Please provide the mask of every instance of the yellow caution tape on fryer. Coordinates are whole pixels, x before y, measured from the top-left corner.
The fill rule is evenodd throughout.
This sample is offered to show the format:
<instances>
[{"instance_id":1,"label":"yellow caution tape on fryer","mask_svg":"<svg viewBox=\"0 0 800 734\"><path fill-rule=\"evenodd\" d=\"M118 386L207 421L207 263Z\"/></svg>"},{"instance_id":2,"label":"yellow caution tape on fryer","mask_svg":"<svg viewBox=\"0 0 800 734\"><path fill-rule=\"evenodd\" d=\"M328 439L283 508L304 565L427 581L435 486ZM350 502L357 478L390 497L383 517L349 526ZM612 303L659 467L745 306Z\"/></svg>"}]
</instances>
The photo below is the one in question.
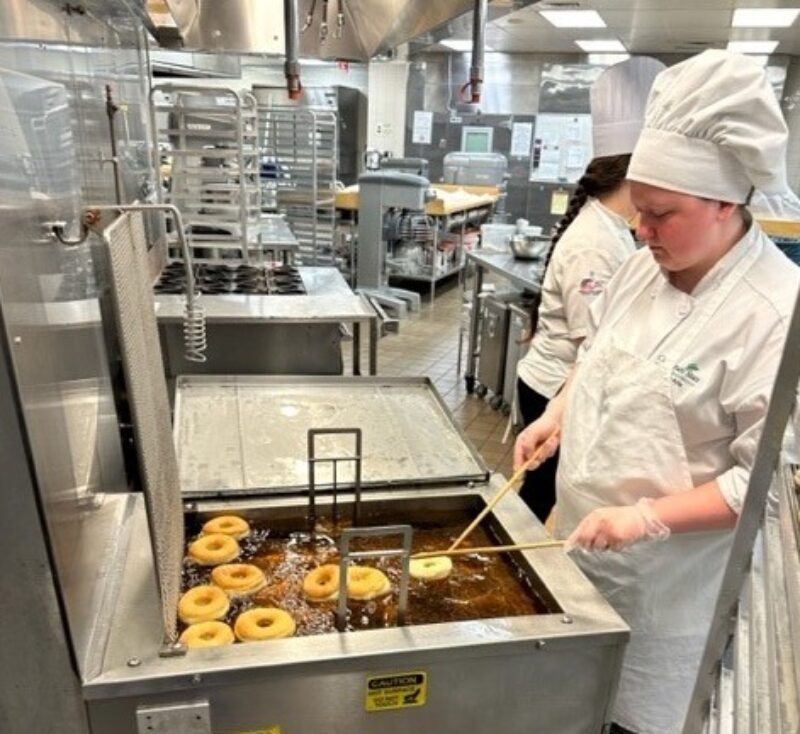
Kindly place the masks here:
<instances>
[{"instance_id":1,"label":"yellow caution tape on fryer","mask_svg":"<svg viewBox=\"0 0 800 734\"><path fill-rule=\"evenodd\" d=\"M371 712L421 706L427 702L427 672L418 672L397 673L375 676L367 678L366 700L366 711Z\"/></svg>"},{"instance_id":2,"label":"yellow caution tape on fryer","mask_svg":"<svg viewBox=\"0 0 800 734\"><path fill-rule=\"evenodd\" d=\"M226 734L282 734L282 730L280 726L275 725L264 728L262 728L255 730L242 731L232 732L226 732Z\"/></svg>"}]
</instances>

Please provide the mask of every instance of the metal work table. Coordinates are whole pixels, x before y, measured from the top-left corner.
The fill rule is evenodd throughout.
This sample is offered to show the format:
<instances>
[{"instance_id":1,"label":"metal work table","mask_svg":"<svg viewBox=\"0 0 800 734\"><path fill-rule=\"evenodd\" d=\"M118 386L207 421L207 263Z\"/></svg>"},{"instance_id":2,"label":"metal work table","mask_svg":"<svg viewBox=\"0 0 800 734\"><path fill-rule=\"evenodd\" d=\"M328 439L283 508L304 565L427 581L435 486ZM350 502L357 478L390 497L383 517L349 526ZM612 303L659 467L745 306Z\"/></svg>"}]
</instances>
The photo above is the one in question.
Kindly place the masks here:
<instances>
[{"instance_id":1,"label":"metal work table","mask_svg":"<svg viewBox=\"0 0 800 734\"><path fill-rule=\"evenodd\" d=\"M436 183L430 186L439 195L425 204L425 214L434 219L433 238L423 246L430 252L431 263L420 268L418 272L395 271L390 267L388 258L385 264L386 278L392 280L428 283L431 304L435 303L436 283L462 271L466 263L464 256L466 252L463 242L467 227L476 227L489 217L500 196L498 187L444 184ZM436 259L440 241L445 235L460 233L453 264L442 270L437 269ZM335 205L337 210L356 214L360 212L361 199L359 186L355 185L336 193ZM466 192L472 198L449 200L442 196L459 191ZM351 244L350 260L351 267L355 257L354 248ZM388 244L387 257L392 254L394 245Z\"/></svg>"},{"instance_id":2,"label":"metal work table","mask_svg":"<svg viewBox=\"0 0 800 734\"><path fill-rule=\"evenodd\" d=\"M362 325L367 325L369 332L369 374L374 375L377 371L377 353L378 331L377 314L361 296L353 293L338 271L331 267L298 267L307 295L204 295L201 299L208 324L256 324L260 323L281 324L327 324L352 323L354 336L353 347L353 374L361 375L360 354ZM184 295L155 294L156 319L163 323L181 322L183 318ZM209 351L215 347L210 339Z\"/></svg>"},{"instance_id":3,"label":"metal work table","mask_svg":"<svg viewBox=\"0 0 800 734\"><path fill-rule=\"evenodd\" d=\"M295 254L299 251L300 245L283 216L275 214L262 214L259 223L259 240L262 252L267 253L272 253L275 261L279 260L286 264L293 263Z\"/></svg>"},{"instance_id":4,"label":"metal work table","mask_svg":"<svg viewBox=\"0 0 800 734\"><path fill-rule=\"evenodd\" d=\"M498 275L516 287L539 294L544 267L544 260L527 261L515 258L512 253L491 253L479 251L467 252L467 259L476 265L476 277L473 289L465 379L467 391L471 393L474 387L476 368L478 335L480 327L480 298L485 270Z\"/></svg>"}]
</instances>

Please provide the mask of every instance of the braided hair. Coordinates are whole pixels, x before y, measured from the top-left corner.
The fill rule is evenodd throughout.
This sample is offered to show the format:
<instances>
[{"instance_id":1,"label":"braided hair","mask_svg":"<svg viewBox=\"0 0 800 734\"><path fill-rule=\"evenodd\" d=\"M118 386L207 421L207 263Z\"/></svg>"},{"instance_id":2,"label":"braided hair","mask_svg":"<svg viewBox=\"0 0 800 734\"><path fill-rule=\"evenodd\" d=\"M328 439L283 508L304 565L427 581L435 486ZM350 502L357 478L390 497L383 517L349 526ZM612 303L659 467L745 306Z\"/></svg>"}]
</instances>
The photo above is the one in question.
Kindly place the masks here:
<instances>
[{"instance_id":1,"label":"braided hair","mask_svg":"<svg viewBox=\"0 0 800 734\"><path fill-rule=\"evenodd\" d=\"M546 271L555 248L565 231L577 216L590 197L597 198L613 192L621 186L625 179L631 158L630 154L594 158L588 165L582 177L578 180L576 188L569 201L568 209L556 226L556 231L552 238L551 246L546 259L543 275Z\"/></svg>"},{"instance_id":2,"label":"braided hair","mask_svg":"<svg viewBox=\"0 0 800 734\"><path fill-rule=\"evenodd\" d=\"M542 274L542 284L557 243L591 196L597 198L615 191L624 183L631 158L630 154L619 155L594 158L588 165L584 173L577 183L576 188L570 198L566 212L556 226ZM529 341L535 332L538 321L539 297L532 305L530 326L526 336Z\"/></svg>"}]
</instances>

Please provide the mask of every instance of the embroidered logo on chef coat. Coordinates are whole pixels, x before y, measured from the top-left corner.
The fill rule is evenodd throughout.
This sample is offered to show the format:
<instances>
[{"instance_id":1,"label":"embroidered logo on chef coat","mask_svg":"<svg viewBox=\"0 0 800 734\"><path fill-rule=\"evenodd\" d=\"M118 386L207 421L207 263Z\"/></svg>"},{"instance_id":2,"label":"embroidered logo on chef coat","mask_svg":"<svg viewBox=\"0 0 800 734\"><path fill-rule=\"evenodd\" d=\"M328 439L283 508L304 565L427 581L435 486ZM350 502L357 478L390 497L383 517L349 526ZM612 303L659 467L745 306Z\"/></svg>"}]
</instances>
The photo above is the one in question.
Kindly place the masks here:
<instances>
[{"instance_id":1,"label":"embroidered logo on chef coat","mask_svg":"<svg viewBox=\"0 0 800 734\"><path fill-rule=\"evenodd\" d=\"M673 383L679 387L690 386L696 385L700 380L698 373L700 368L696 363L692 362L684 366L675 365L672 370L671 378Z\"/></svg>"},{"instance_id":2,"label":"embroidered logo on chef coat","mask_svg":"<svg viewBox=\"0 0 800 734\"><path fill-rule=\"evenodd\" d=\"M605 283L603 280L595 278L593 272L590 272L589 276L581 280L579 287L579 292L583 295L592 295L590 296L598 295L603 292Z\"/></svg>"}]
</instances>

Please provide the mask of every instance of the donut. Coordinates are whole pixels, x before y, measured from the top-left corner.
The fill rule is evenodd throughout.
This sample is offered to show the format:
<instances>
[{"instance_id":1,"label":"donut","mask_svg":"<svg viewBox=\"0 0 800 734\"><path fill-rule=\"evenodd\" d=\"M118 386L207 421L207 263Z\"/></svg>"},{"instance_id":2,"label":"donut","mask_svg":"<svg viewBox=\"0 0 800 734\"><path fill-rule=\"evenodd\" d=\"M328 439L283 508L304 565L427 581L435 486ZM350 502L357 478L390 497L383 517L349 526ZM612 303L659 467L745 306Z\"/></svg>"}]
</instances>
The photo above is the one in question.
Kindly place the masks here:
<instances>
[{"instance_id":1,"label":"donut","mask_svg":"<svg viewBox=\"0 0 800 734\"><path fill-rule=\"evenodd\" d=\"M234 538L228 535L217 533L202 536L190 544L188 549L190 557L196 564L207 566L214 566L232 561L240 555L240 549L238 543Z\"/></svg>"},{"instance_id":2,"label":"donut","mask_svg":"<svg viewBox=\"0 0 800 734\"><path fill-rule=\"evenodd\" d=\"M252 564L224 564L213 568L211 575L212 581L224 591L231 598L239 598L249 596L259 591L266 586L266 579L264 573L256 566Z\"/></svg>"},{"instance_id":3,"label":"donut","mask_svg":"<svg viewBox=\"0 0 800 734\"><path fill-rule=\"evenodd\" d=\"M228 535L239 541L250 533L250 526L245 520L237 516L229 515L214 518L206 522L202 528L203 535L220 534Z\"/></svg>"},{"instance_id":4,"label":"donut","mask_svg":"<svg viewBox=\"0 0 800 734\"><path fill-rule=\"evenodd\" d=\"M370 600L391 592L391 583L384 573L376 568L364 566L352 566L348 569L347 582L348 597L357 600Z\"/></svg>"},{"instance_id":5,"label":"donut","mask_svg":"<svg viewBox=\"0 0 800 734\"><path fill-rule=\"evenodd\" d=\"M227 623L216 621L209 621L192 624L184 630L180 637L180 641L188 647L193 648L212 647L226 645L233 643L235 638L233 632Z\"/></svg>"},{"instance_id":6,"label":"donut","mask_svg":"<svg viewBox=\"0 0 800 734\"><path fill-rule=\"evenodd\" d=\"M414 578L425 581L432 581L446 578L451 573L453 564L451 559L447 556L437 556L418 559L411 558L409 566L410 575Z\"/></svg>"},{"instance_id":7,"label":"donut","mask_svg":"<svg viewBox=\"0 0 800 734\"><path fill-rule=\"evenodd\" d=\"M228 597L219 587L211 585L201 585L191 589L184 594L179 601L178 610L178 616L183 623L189 625L219 619L227 613L230 606Z\"/></svg>"},{"instance_id":8,"label":"donut","mask_svg":"<svg viewBox=\"0 0 800 734\"><path fill-rule=\"evenodd\" d=\"M325 564L314 569L305 576L303 583L303 589L306 596L310 601L316 602L334 600L338 599L340 574L338 564Z\"/></svg>"},{"instance_id":9,"label":"donut","mask_svg":"<svg viewBox=\"0 0 800 734\"><path fill-rule=\"evenodd\" d=\"M294 619L286 611L272 607L257 607L244 612L237 617L234 626L234 633L240 641L247 642L281 638L292 636L295 632L296 626Z\"/></svg>"}]
</instances>

